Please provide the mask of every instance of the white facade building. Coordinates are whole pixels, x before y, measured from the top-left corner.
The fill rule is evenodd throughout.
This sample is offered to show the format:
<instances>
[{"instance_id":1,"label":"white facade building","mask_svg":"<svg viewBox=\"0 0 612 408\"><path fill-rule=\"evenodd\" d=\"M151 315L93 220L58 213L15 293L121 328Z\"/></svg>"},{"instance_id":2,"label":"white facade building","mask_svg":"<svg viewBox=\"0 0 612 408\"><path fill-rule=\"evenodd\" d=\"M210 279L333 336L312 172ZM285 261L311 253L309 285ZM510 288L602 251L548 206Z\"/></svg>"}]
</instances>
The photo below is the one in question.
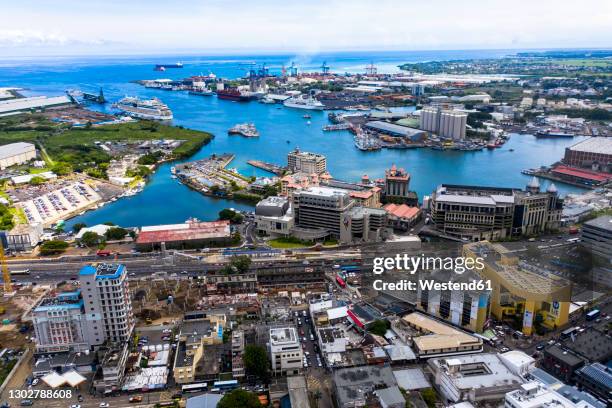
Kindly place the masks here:
<instances>
[{"instance_id":1,"label":"white facade building","mask_svg":"<svg viewBox=\"0 0 612 408\"><path fill-rule=\"evenodd\" d=\"M303 355L301 346L297 334L297 330L293 327L286 327L282 328L270 328L270 338L269 342L270 356L273 371L275 375L292 375L299 374L303 366Z\"/></svg>"},{"instance_id":2,"label":"white facade building","mask_svg":"<svg viewBox=\"0 0 612 408\"><path fill-rule=\"evenodd\" d=\"M0 169L4 169L11 166L25 163L36 158L36 150L33 143L18 142L0 146Z\"/></svg>"}]
</instances>

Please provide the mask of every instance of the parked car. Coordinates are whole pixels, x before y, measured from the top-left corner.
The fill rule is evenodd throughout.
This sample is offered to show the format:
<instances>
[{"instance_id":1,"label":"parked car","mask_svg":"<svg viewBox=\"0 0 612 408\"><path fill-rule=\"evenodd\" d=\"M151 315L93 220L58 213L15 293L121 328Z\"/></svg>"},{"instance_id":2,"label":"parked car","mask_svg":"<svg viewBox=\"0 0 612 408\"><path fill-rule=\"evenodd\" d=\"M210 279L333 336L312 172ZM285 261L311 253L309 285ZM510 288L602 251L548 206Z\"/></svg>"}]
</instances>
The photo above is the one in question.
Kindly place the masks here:
<instances>
[{"instance_id":1,"label":"parked car","mask_svg":"<svg viewBox=\"0 0 612 408\"><path fill-rule=\"evenodd\" d=\"M135 403L142 402L143 398L141 395L136 395L138 396L133 396L129 398L129 402L131 403Z\"/></svg>"}]
</instances>

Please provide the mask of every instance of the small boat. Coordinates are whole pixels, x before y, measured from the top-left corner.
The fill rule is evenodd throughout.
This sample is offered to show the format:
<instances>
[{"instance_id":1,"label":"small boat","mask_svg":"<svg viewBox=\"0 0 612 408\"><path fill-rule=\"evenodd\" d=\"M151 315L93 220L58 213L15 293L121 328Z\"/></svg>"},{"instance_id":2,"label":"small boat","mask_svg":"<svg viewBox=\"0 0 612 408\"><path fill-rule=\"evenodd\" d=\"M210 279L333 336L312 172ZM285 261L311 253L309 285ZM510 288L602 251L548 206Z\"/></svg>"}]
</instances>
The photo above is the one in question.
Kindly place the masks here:
<instances>
[{"instance_id":1,"label":"small boat","mask_svg":"<svg viewBox=\"0 0 612 408\"><path fill-rule=\"evenodd\" d=\"M311 116L312 115L307 114L303 115L303 118L308 119L312 118L311 117Z\"/></svg>"},{"instance_id":2,"label":"small boat","mask_svg":"<svg viewBox=\"0 0 612 408\"><path fill-rule=\"evenodd\" d=\"M510 152L514 152L514 149L510 148L512 149L509 149Z\"/></svg>"},{"instance_id":3,"label":"small boat","mask_svg":"<svg viewBox=\"0 0 612 408\"><path fill-rule=\"evenodd\" d=\"M290 140L286 140L286 143L289 144L291 143Z\"/></svg>"}]
</instances>

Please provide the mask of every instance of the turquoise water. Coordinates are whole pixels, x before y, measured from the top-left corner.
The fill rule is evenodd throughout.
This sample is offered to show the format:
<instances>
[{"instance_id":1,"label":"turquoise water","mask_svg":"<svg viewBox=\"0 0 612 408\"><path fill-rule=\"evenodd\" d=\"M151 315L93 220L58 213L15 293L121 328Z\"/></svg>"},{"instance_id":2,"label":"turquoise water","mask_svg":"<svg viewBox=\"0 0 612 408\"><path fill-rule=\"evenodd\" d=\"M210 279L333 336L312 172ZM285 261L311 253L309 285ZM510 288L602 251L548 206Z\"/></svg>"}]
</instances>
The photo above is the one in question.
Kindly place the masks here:
<instances>
[{"instance_id":1,"label":"turquoise water","mask_svg":"<svg viewBox=\"0 0 612 408\"><path fill-rule=\"evenodd\" d=\"M491 151L470 152L419 150L383 150L376 152L362 152L354 148L350 132L323 132L321 127L328 123L326 112L311 112L310 126L302 117L304 111L257 103L241 103L219 100L215 97L192 96L186 93L147 89L129 82L136 79L179 78L211 71L224 78L245 76L246 61L267 62L273 72L297 57L293 56L245 56L239 57L176 57L125 59L97 59L26 61L4 61L0 66L0 86L26 87L28 94L60 94L67 89L74 88L93 91L102 86L108 99L113 101L127 95L161 98L174 112L174 124L214 133L215 139L189 160L204 158L213 153L233 153L237 157L230 166L247 175L265 176L270 174L245 164L250 158L284 164L287 152L298 146L304 150L325 154L328 159L328 169L334 177L356 182L364 173L373 178L382 177L385 169L394 163L408 170L412 175L411 188L417 191L420 197L431 192L438 184L447 183L515 187L523 187L530 178L519 173L522 169L551 164L563 156L565 147L579 141L557 139L539 140L529 135L514 135L504 147ZM69 226L76 222L84 222L88 225L109 221L125 226L135 226L181 222L192 216L205 220L215 219L220 210L228 207L247 209L252 207L234 202L202 196L170 178L170 164L163 164L151 178L144 191L136 196L125 198L71 220ZM379 70L392 71L403 61L503 56L503 51L464 51L445 52L431 52L358 54L354 53L317 56L299 64L307 70L315 70L324 60L337 72L360 72L372 59ZM227 129L238 122L254 122L262 135L257 140L227 135ZM152 64L173 62L182 60L186 68L152 72ZM581 190L575 187L558 184L561 194Z\"/></svg>"}]
</instances>

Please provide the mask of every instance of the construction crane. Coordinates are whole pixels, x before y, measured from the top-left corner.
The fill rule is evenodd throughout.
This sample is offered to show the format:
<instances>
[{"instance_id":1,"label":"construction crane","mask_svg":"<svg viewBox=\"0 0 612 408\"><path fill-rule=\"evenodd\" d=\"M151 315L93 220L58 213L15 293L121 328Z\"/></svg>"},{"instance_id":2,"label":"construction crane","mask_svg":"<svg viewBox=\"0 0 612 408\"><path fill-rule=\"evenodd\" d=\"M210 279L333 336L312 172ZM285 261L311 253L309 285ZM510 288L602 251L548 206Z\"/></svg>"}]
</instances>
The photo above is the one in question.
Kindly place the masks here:
<instances>
[{"instance_id":1,"label":"construction crane","mask_svg":"<svg viewBox=\"0 0 612 408\"><path fill-rule=\"evenodd\" d=\"M2 269L2 273L4 284L4 291L5 295L13 292L13 288L11 279L11 275L8 268L5 257L4 247L1 237L0 240L0 261Z\"/></svg>"}]
</instances>

